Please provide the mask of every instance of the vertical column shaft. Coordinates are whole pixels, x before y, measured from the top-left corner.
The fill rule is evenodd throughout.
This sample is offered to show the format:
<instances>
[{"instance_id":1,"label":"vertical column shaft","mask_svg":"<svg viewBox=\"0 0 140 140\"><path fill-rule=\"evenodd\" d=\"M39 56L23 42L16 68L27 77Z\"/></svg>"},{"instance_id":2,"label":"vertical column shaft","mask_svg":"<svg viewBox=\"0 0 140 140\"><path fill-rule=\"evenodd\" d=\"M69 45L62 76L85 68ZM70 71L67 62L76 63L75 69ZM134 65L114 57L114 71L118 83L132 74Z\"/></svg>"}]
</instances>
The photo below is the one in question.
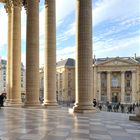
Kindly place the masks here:
<instances>
[{"instance_id":1,"label":"vertical column shaft","mask_svg":"<svg viewBox=\"0 0 140 140\"><path fill-rule=\"evenodd\" d=\"M12 18L13 17L12 21L13 23L12 28L13 26L12 31L12 80L11 78L12 82L12 89L11 102L9 103L14 104L21 104L21 1L19 0L15 1L13 1L13 14Z\"/></svg>"},{"instance_id":2,"label":"vertical column shaft","mask_svg":"<svg viewBox=\"0 0 140 140\"><path fill-rule=\"evenodd\" d=\"M93 108L93 103L92 105L93 99L93 76L93 69L92 64L93 66L92 51L92 0L76 0L77 2L77 12L76 19L77 25L76 44L76 86L76 102L74 108L74 112L78 112L83 110L92 110Z\"/></svg>"},{"instance_id":3,"label":"vertical column shaft","mask_svg":"<svg viewBox=\"0 0 140 140\"><path fill-rule=\"evenodd\" d=\"M132 102L135 103L136 101L136 71L132 71Z\"/></svg>"},{"instance_id":4,"label":"vertical column shaft","mask_svg":"<svg viewBox=\"0 0 140 140\"><path fill-rule=\"evenodd\" d=\"M97 70L95 65L93 70L94 72L94 77L93 75L94 80L93 85L93 92L94 92L93 96L96 100L97 96L96 98L97 90L97 83L96 85L97 77Z\"/></svg>"},{"instance_id":5,"label":"vertical column shaft","mask_svg":"<svg viewBox=\"0 0 140 140\"><path fill-rule=\"evenodd\" d=\"M6 75L6 81L7 97L7 103L10 103L11 95L12 91L11 90L11 80L12 82L11 71L12 69L11 68L12 60L11 62L12 58L12 17L13 19L12 14L13 16L12 10L13 12L12 7L12 3L11 1L7 1L4 7L5 7L6 11L8 14L8 40L7 55L7 60Z\"/></svg>"},{"instance_id":6,"label":"vertical column shaft","mask_svg":"<svg viewBox=\"0 0 140 140\"><path fill-rule=\"evenodd\" d=\"M27 0L27 32L26 34L27 38L26 45L26 99L25 106L34 106L39 105L39 0Z\"/></svg>"},{"instance_id":7,"label":"vertical column shaft","mask_svg":"<svg viewBox=\"0 0 140 140\"><path fill-rule=\"evenodd\" d=\"M111 101L111 73L109 72L107 72L107 99L110 103Z\"/></svg>"},{"instance_id":8,"label":"vertical column shaft","mask_svg":"<svg viewBox=\"0 0 140 140\"><path fill-rule=\"evenodd\" d=\"M100 103L101 99L101 74L102 73L98 72L98 93L97 91L98 96L98 100Z\"/></svg>"},{"instance_id":9,"label":"vertical column shaft","mask_svg":"<svg viewBox=\"0 0 140 140\"><path fill-rule=\"evenodd\" d=\"M55 0L46 0L45 3L45 57L44 74L44 105L49 106L53 106L57 105L56 98L56 21L55 4Z\"/></svg>"},{"instance_id":10,"label":"vertical column shaft","mask_svg":"<svg viewBox=\"0 0 140 140\"><path fill-rule=\"evenodd\" d=\"M125 92L125 72L123 70L121 73L121 103L124 103L126 101L124 100L125 94L124 96Z\"/></svg>"}]
</instances>

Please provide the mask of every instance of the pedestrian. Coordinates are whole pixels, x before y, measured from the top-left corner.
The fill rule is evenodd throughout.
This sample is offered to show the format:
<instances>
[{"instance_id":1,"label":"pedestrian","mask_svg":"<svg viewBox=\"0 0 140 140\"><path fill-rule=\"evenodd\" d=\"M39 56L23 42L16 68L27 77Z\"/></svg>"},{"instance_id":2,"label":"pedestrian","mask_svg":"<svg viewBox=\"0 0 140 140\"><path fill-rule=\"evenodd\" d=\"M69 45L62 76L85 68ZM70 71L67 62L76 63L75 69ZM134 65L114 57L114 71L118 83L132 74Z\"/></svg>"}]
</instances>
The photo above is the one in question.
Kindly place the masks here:
<instances>
[{"instance_id":1,"label":"pedestrian","mask_svg":"<svg viewBox=\"0 0 140 140\"><path fill-rule=\"evenodd\" d=\"M0 96L0 107L3 107L4 106L4 102L6 98L6 93L2 93Z\"/></svg>"},{"instance_id":2,"label":"pedestrian","mask_svg":"<svg viewBox=\"0 0 140 140\"><path fill-rule=\"evenodd\" d=\"M133 113L135 111L135 107L136 107L135 103L133 103L132 107Z\"/></svg>"},{"instance_id":3,"label":"pedestrian","mask_svg":"<svg viewBox=\"0 0 140 140\"><path fill-rule=\"evenodd\" d=\"M116 112L118 112L119 108L119 104L116 104Z\"/></svg>"},{"instance_id":4,"label":"pedestrian","mask_svg":"<svg viewBox=\"0 0 140 140\"><path fill-rule=\"evenodd\" d=\"M125 105L121 104L121 112L124 113L124 106Z\"/></svg>"},{"instance_id":5,"label":"pedestrian","mask_svg":"<svg viewBox=\"0 0 140 140\"><path fill-rule=\"evenodd\" d=\"M102 105L100 103L99 106L98 106L101 112L102 108Z\"/></svg>"},{"instance_id":6,"label":"pedestrian","mask_svg":"<svg viewBox=\"0 0 140 140\"><path fill-rule=\"evenodd\" d=\"M93 99L93 105L95 108L97 104L96 99Z\"/></svg>"}]
</instances>

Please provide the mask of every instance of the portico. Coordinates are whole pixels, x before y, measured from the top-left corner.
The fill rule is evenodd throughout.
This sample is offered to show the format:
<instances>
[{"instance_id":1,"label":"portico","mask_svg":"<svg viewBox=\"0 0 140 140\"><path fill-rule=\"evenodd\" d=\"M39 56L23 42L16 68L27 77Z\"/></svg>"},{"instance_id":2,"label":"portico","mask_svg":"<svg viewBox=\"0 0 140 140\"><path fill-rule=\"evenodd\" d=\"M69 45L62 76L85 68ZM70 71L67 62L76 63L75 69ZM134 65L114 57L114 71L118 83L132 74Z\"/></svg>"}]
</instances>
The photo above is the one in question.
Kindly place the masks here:
<instances>
[{"instance_id":1,"label":"portico","mask_svg":"<svg viewBox=\"0 0 140 140\"><path fill-rule=\"evenodd\" d=\"M111 58L113 59L103 60L97 60L96 64L94 65L94 69L96 69L97 73L94 73L94 83L96 83L96 80L98 84L95 84L99 86L94 91L94 96L96 96L98 90L98 97L96 97L99 102L119 102L123 104L140 102L139 101L139 99L137 97L137 91L139 91L139 80L138 76L139 70L139 66L136 62L135 60L124 60L124 58ZM134 65L132 66L130 68L130 65Z\"/></svg>"},{"instance_id":2,"label":"portico","mask_svg":"<svg viewBox=\"0 0 140 140\"><path fill-rule=\"evenodd\" d=\"M8 65L7 70L7 94L8 100L7 100L10 105L21 105L21 81L20 77L21 71L21 7L24 6L26 10L27 18L27 22L26 29L27 27L26 36L26 100L24 106L26 107L35 106L39 106L39 0L0 0L0 2L4 3L6 10L8 14L8 51L7 61ZM77 46L76 73L76 101L75 105L73 109L75 113L76 112L87 110L93 110L92 100L93 98L92 90L93 86L92 75L93 77L92 62L92 0L75 0L77 4L76 10L77 12L77 16L76 20L77 24L77 33L76 41ZM45 36L45 59L44 72L44 86L45 90L44 97L44 106L57 106L56 97L56 62L56 29L55 0L46 0L44 5L45 9L45 30L44 28Z\"/></svg>"}]
</instances>

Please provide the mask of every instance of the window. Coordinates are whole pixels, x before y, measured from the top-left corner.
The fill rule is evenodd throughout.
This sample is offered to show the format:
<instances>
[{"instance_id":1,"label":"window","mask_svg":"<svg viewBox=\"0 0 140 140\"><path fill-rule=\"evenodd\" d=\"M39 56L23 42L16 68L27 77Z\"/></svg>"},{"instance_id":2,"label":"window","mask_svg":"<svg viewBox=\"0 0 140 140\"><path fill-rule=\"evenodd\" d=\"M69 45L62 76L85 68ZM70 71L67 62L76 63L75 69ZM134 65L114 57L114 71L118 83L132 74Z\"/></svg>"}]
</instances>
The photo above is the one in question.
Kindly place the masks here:
<instances>
[{"instance_id":1,"label":"window","mask_svg":"<svg viewBox=\"0 0 140 140\"><path fill-rule=\"evenodd\" d=\"M21 82L23 82L23 76L21 79Z\"/></svg>"},{"instance_id":2,"label":"window","mask_svg":"<svg viewBox=\"0 0 140 140\"><path fill-rule=\"evenodd\" d=\"M112 77L112 87L118 87L118 81L117 77Z\"/></svg>"},{"instance_id":3,"label":"window","mask_svg":"<svg viewBox=\"0 0 140 140\"><path fill-rule=\"evenodd\" d=\"M127 80L126 83L126 87L130 87L130 80Z\"/></svg>"},{"instance_id":4,"label":"window","mask_svg":"<svg viewBox=\"0 0 140 140\"><path fill-rule=\"evenodd\" d=\"M7 72L3 71L3 75L6 75L6 73Z\"/></svg>"},{"instance_id":5,"label":"window","mask_svg":"<svg viewBox=\"0 0 140 140\"><path fill-rule=\"evenodd\" d=\"M6 81L6 76L3 76L3 80Z\"/></svg>"}]
</instances>

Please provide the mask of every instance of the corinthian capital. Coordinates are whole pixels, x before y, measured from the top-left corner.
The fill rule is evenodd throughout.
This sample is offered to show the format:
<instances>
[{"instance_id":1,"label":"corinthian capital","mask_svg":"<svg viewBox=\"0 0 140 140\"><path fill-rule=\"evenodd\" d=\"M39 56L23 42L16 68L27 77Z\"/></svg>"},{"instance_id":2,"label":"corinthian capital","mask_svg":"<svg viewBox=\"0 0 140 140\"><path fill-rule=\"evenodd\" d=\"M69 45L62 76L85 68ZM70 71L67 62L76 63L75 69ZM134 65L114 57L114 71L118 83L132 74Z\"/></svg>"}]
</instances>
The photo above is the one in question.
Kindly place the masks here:
<instances>
[{"instance_id":1,"label":"corinthian capital","mask_svg":"<svg viewBox=\"0 0 140 140\"><path fill-rule=\"evenodd\" d=\"M12 0L13 2L13 6L16 7L21 7L22 5L22 0Z\"/></svg>"},{"instance_id":2,"label":"corinthian capital","mask_svg":"<svg viewBox=\"0 0 140 140\"><path fill-rule=\"evenodd\" d=\"M7 0L4 6L5 9L7 13L11 13L12 11L12 0Z\"/></svg>"}]
</instances>

